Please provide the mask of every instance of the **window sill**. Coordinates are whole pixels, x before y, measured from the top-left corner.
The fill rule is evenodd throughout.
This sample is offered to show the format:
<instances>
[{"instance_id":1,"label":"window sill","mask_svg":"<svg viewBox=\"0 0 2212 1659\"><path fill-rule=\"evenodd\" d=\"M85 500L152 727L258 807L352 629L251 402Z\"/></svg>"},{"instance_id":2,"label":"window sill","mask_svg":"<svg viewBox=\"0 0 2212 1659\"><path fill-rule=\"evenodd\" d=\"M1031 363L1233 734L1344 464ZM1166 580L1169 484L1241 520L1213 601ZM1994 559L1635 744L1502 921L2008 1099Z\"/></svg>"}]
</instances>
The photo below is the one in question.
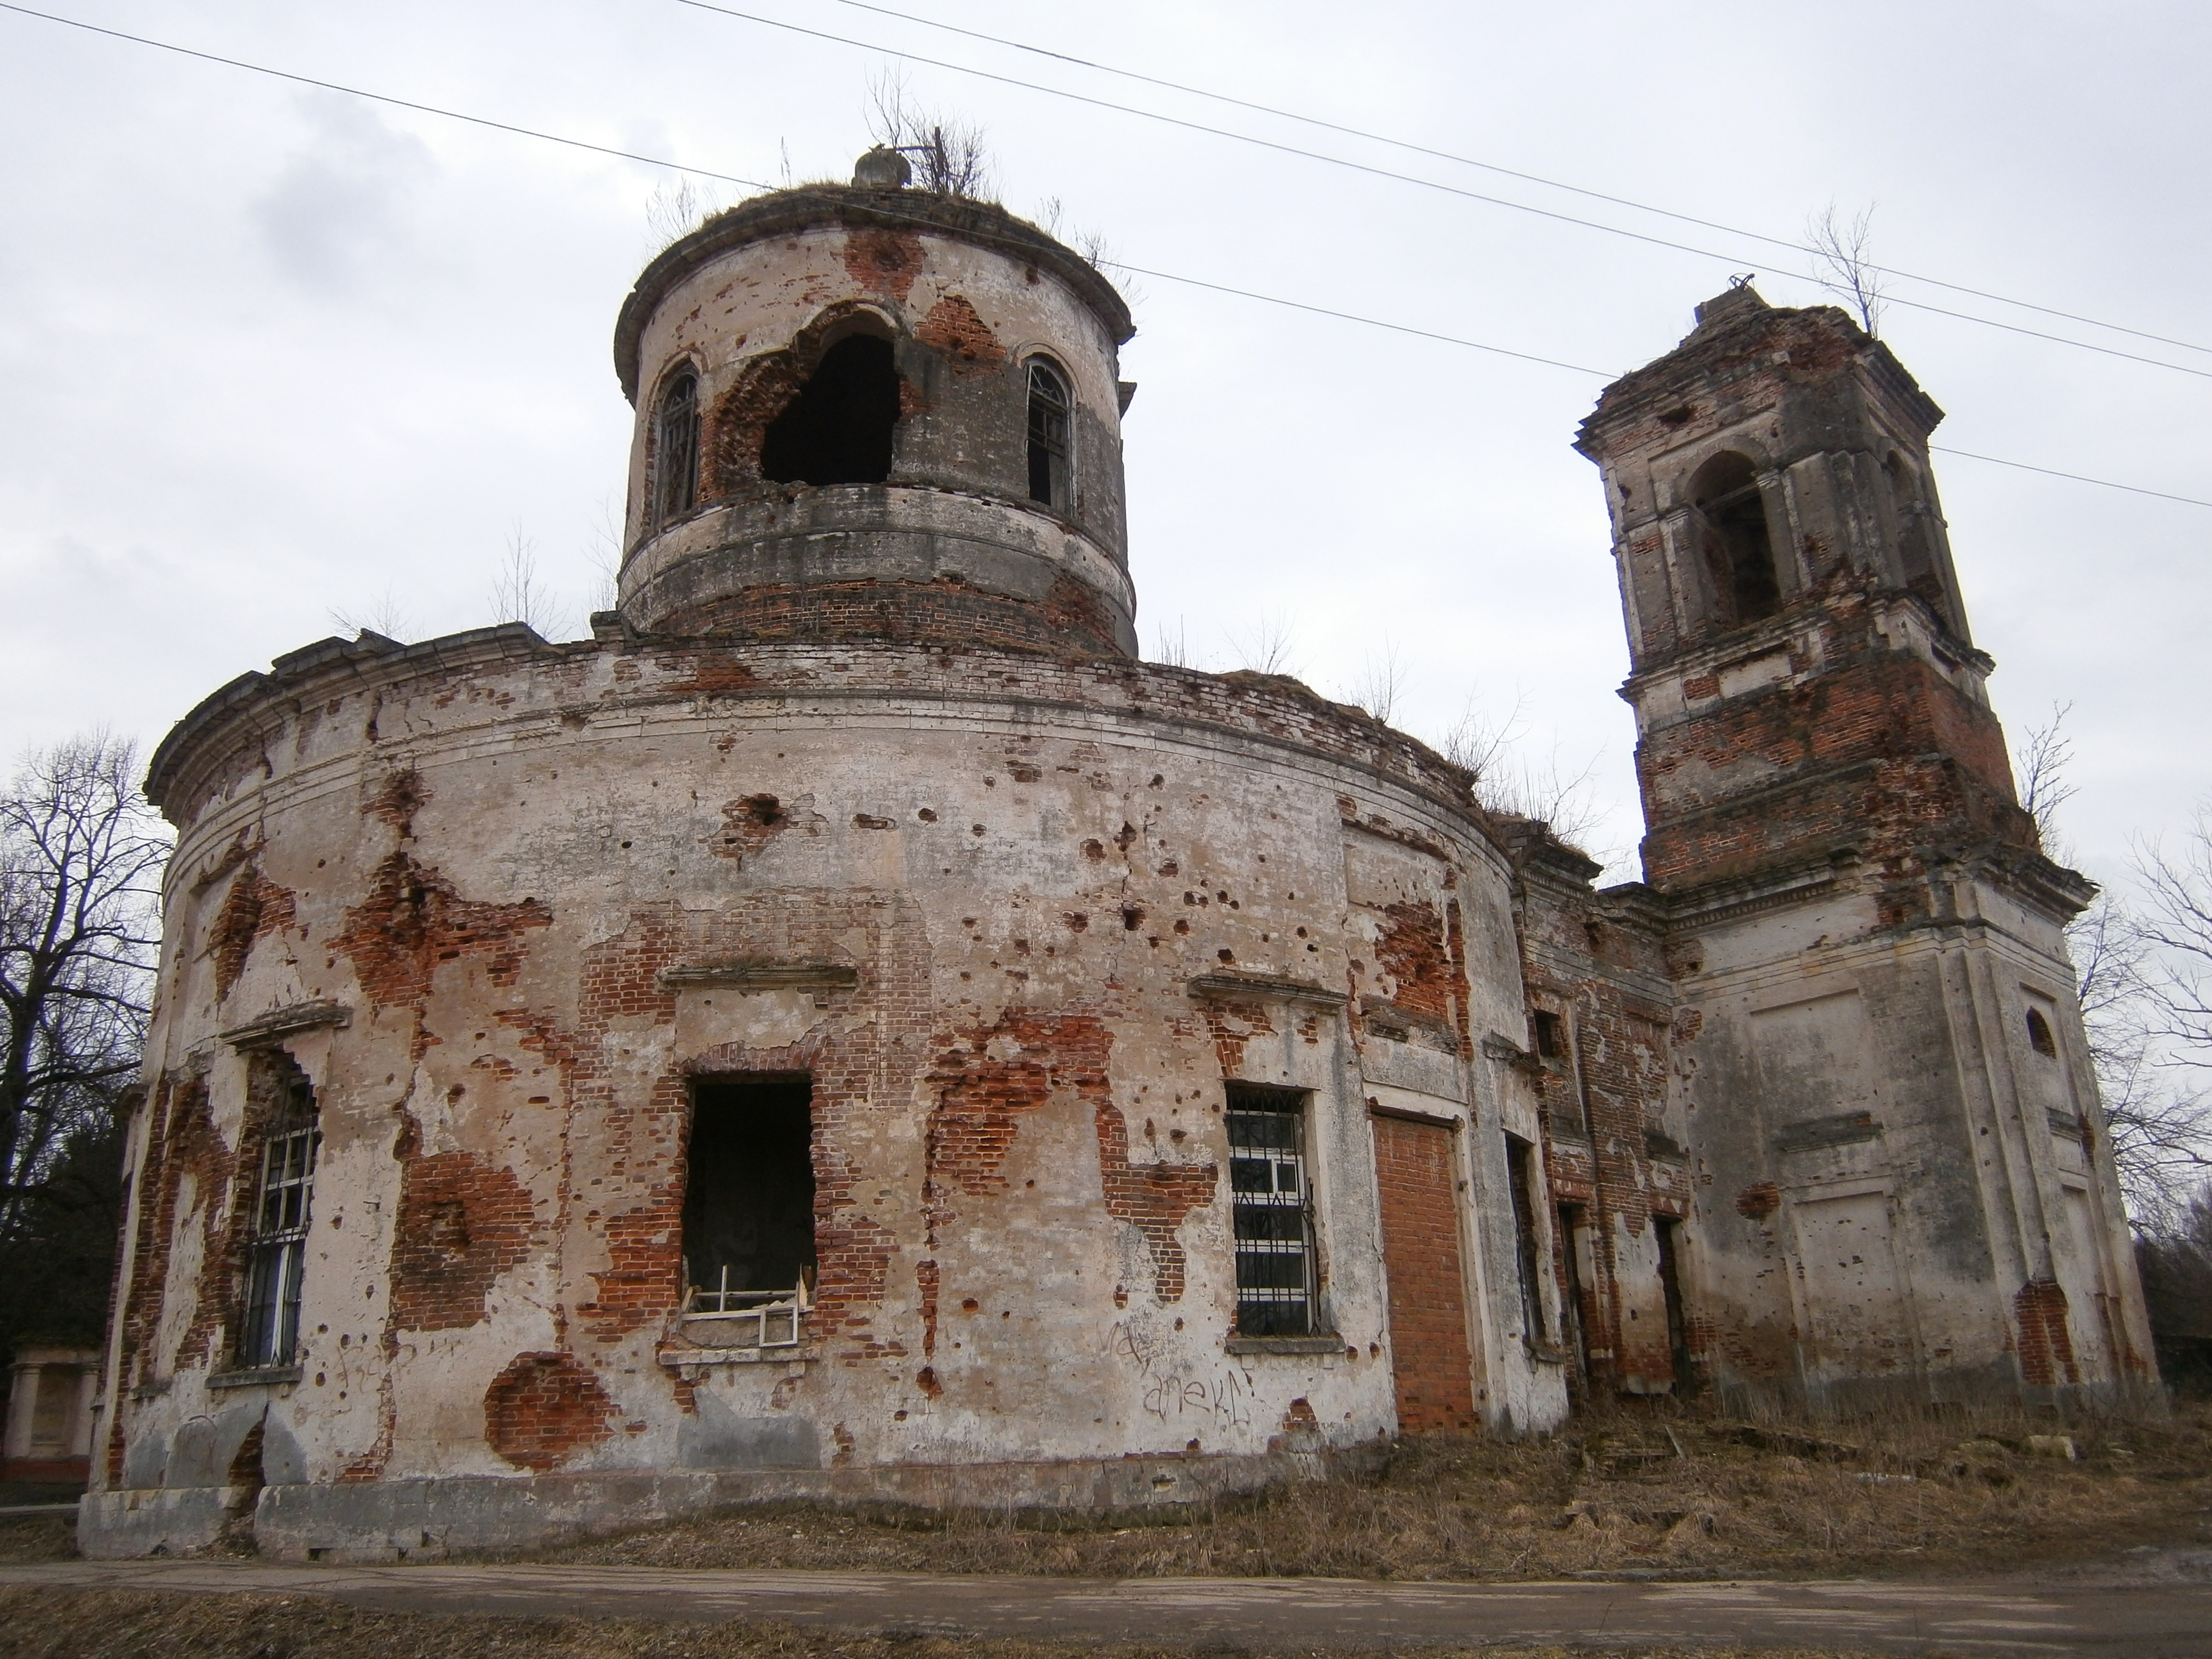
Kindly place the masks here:
<instances>
[{"instance_id":1,"label":"window sill","mask_svg":"<svg viewBox=\"0 0 2212 1659\"><path fill-rule=\"evenodd\" d=\"M1555 1365L1565 1365L1568 1363L1569 1356L1565 1348L1545 1343L1530 1343L1526 1345L1531 1358L1539 1364Z\"/></svg>"},{"instance_id":2,"label":"window sill","mask_svg":"<svg viewBox=\"0 0 2212 1659\"><path fill-rule=\"evenodd\" d=\"M216 1374L209 1378L206 1386L210 1389L231 1389L295 1383L302 1380L303 1366L295 1365L247 1368Z\"/></svg>"},{"instance_id":3,"label":"window sill","mask_svg":"<svg viewBox=\"0 0 2212 1659\"><path fill-rule=\"evenodd\" d=\"M1234 1354L1271 1354L1304 1355L1332 1354L1344 1351L1346 1345L1342 1338L1331 1333L1304 1336L1229 1336L1224 1342L1225 1352Z\"/></svg>"}]
</instances>

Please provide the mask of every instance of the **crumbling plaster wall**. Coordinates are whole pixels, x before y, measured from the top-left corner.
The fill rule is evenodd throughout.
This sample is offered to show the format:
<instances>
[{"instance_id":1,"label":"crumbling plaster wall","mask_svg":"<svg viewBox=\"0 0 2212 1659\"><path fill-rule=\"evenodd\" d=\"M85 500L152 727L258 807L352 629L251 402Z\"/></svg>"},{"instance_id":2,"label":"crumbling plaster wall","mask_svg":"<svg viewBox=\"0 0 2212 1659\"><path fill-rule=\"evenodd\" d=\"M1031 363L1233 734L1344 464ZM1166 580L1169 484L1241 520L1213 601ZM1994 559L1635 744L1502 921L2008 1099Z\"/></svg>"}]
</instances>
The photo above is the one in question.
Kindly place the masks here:
<instances>
[{"instance_id":1,"label":"crumbling plaster wall","mask_svg":"<svg viewBox=\"0 0 2212 1659\"><path fill-rule=\"evenodd\" d=\"M774 635L812 623L845 586L897 580L904 588L894 613L864 623L931 636L936 610L952 606L949 631L974 642L1048 643L982 604L985 594L1056 609L1061 641L1134 654L1133 593L1127 578L1115 330L1050 269L1009 251L931 230L822 222L719 250L661 291L638 335L639 386L623 591L624 609L641 627L696 633L727 629ZM888 483L803 489L762 479L758 451L765 423L811 370L827 341L857 327L891 338L902 396ZM648 522L659 389L679 366L699 374L702 424L697 510L665 527ZM1045 507L1030 500L1026 458L1028 359L1042 352L1065 372L1073 396L1069 473L1073 501ZM743 577L730 580L729 558L743 559Z\"/></svg>"},{"instance_id":2,"label":"crumbling plaster wall","mask_svg":"<svg viewBox=\"0 0 2212 1659\"><path fill-rule=\"evenodd\" d=\"M1680 995L1678 1072L1696 1122L1700 1211L1696 1281L1700 1355L1725 1393L1806 1397L1816 1404L2075 1391L2110 1399L2143 1384L2149 1351L2117 1188L2058 921L2003 883L1959 872L1925 902L1940 922L1899 933L1880 874L1846 865L1788 903L1683 930L1673 941ZM2055 1030L2058 1055L2034 1052L2026 1016L2034 1005Z\"/></svg>"},{"instance_id":3,"label":"crumbling plaster wall","mask_svg":"<svg viewBox=\"0 0 2212 1659\"><path fill-rule=\"evenodd\" d=\"M1473 1035L1515 1019L1521 1002L1503 860L1459 805L1465 784L1403 739L1286 685L1141 666L911 650L600 644L548 648L514 628L392 652L329 645L279 665L279 696L243 685L212 702L156 763L157 791L182 824L154 1064L156 1101L204 1100L203 1156L167 1201L152 1151L141 1152L124 1325L111 1406L111 1503L152 1503L191 1424L263 1425L272 1488L579 1470L866 1467L1225 1453L1371 1443L1394 1424L1366 1098L1378 1091L1435 1097L1490 1129L1531 1104L1482 1083ZM818 1297L804 1350L782 1364L664 1364L675 1305L687 1075L805 1069L816 1078ZM237 1149L246 1050L222 1035L320 1009L322 1022L278 1037L317 1086L324 1129L297 1378L220 1389L224 1334L191 1347L179 1322L228 1316L199 1278L193 1244L236 1199L211 1172ZM1220 1109L1226 1078L1309 1089L1331 1353L1225 1351L1234 1287ZM663 970L743 959L839 964L853 984L761 992L663 981ZM1487 1337L1470 1361L1498 1413L1524 1425L1557 1419L1565 1395ZM1469 1165L1469 1306L1513 1266L1482 1195L1495 1170ZM1421 1044L1365 1033L1370 1005L1424 1012ZM1352 845L1385 848L1394 875L1363 877Z\"/></svg>"}]
</instances>

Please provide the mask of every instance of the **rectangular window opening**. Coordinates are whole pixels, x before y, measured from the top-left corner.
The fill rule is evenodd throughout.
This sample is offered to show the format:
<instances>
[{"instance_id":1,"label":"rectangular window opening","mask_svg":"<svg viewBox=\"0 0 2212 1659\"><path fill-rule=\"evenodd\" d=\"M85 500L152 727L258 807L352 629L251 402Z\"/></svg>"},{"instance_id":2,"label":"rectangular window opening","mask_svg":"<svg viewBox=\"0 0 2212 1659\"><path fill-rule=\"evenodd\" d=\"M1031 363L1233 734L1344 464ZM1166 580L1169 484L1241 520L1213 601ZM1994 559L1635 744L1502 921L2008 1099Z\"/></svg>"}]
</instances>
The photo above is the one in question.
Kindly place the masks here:
<instances>
[{"instance_id":1,"label":"rectangular window opening","mask_svg":"<svg viewBox=\"0 0 2212 1659\"><path fill-rule=\"evenodd\" d=\"M1522 1300L1523 1340L1533 1346L1547 1343L1547 1333L1542 1311L1535 1214L1535 1169L1533 1146L1528 1142L1508 1133L1505 1139Z\"/></svg>"},{"instance_id":2,"label":"rectangular window opening","mask_svg":"<svg viewBox=\"0 0 2212 1659\"><path fill-rule=\"evenodd\" d=\"M1303 1093L1231 1086L1228 1097L1227 1121L1237 1300L1235 1329L1242 1336L1306 1336L1319 1331L1314 1231L1305 1149L1305 1103Z\"/></svg>"},{"instance_id":3,"label":"rectangular window opening","mask_svg":"<svg viewBox=\"0 0 2212 1659\"><path fill-rule=\"evenodd\" d=\"M686 1314L738 1316L725 1346L786 1346L798 1341L799 1314L811 1304L817 1269L811 1079L804 1074L758 1074L698 1079L694 1084L682 1224Z\"/></svg>"},{"instance_id":4,"label":"rectangular window opening","mask_svg":"<svg viewBox=\"0 0 2212 1659\"><path fill-rule=\"evenodd\" d=\"M284 1076L276 1081L276 1102L263 1140L248 1247L247 1296L238 1352L239 1364L247 1368L281 1367L296 1363L306 1240L310 1223L313 1179L319 1144L319 1115L313 1086L287 1059Z\"/></svg>"}]
</instances>

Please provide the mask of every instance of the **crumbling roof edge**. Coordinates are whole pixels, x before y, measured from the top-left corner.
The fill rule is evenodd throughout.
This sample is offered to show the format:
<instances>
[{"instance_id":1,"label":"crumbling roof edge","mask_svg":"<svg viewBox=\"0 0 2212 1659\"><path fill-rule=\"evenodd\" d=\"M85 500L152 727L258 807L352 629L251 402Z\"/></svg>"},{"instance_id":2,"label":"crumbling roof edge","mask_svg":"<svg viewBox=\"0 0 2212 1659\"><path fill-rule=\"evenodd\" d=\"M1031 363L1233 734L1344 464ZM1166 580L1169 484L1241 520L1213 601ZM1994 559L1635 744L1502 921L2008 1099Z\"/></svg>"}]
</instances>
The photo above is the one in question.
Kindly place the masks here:
<instances>
[{"instance_id":1,"label":"crumbling roof edge","mask_svg":"<svg viewBox=\"0 0 2212 1659\"><path fill-rule=\"evenodd\" d=\"M781 191L753 198L710 219L659 252L642 270L618 313L614 339L615 367L626 398L635 402L639 383L638 352L647 320L669 289L720 252L775 236L834 224L948 234L1048 267L1091 307L1117 346L1132 337L1136 329L1127 302L1108 278L1086 258L997 204L909 190L871 190L824 184Z\"/></svg>"}]
</instances>

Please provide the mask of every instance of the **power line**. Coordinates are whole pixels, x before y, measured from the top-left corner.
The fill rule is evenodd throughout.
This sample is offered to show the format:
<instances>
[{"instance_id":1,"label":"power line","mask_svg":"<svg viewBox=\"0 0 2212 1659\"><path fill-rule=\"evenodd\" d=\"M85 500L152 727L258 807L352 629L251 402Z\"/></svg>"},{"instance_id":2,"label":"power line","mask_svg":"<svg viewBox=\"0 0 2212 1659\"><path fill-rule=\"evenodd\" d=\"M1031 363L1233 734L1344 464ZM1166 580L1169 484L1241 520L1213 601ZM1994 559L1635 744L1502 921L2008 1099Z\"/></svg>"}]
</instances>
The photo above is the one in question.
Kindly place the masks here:
<instances>
[{"instance_id":1,"label":"power line","mask_svg":"<svg viewBox=\"0 0 2212 1659\"><path fill-rule=\"evenodd\" d=\"M1792 252L1821 257L1816 247L1376 132L963 27L860 0L836 0L836 3L1208 100L1254 112L1677 221L1750 239ZM1868 270L2194 351L2212 353L2212 348L1893 267L1868 263Z\"/></svg>"},{"instance_id":2,"label":"power line","mask_svg":"<svg viewBox=\"0 0 2212 1659\"><path fill-rule=\"evenodd\" d=\"M676 4L977 78L1352 171L1739 266L1747 256L1726 253L1286 143L952 62L883 46L702 0L675 0ZM2212 380L2212 369L2195 368L2137 354L1891 295L1885 303L1934 313ZM1816 274L1790 272L1802 280L1820 283ZM1761 240L1773 241L1755 233L1743 233Z\"/></svg>"},{"instance_id":3,"label":"power line","mask_svg":"<svg viewBox=\"0 0 2212 1659\"><path fill-rule=\"evenodd\" d=\"M248 72L607 156L765 191L777 188L763 182L331 82L102 27L0 0L3 10ZM1599 379L1615 379L1612 373L1432 331L1118 261L1097 262L1138 275L1239 298L1559 368ZM2212 507L2212 501L1932 445L1942 453L2191 505ZM871 210L924 228L936 228L927 217L878 207Z\"/></svg>"},{"instance_id":4,"label":"power line","mask_svg":"<svg viewBox=\"0 0 2212 1659\"><path fill-rule=\"evenodd\" d=\"M2154 497L2169 501L2212 508L2212 501L2202 500L2012 460L1983 455L1944 446L1930 444L1930 449L1946 454Z\"/></svg>"}]
</instances>

